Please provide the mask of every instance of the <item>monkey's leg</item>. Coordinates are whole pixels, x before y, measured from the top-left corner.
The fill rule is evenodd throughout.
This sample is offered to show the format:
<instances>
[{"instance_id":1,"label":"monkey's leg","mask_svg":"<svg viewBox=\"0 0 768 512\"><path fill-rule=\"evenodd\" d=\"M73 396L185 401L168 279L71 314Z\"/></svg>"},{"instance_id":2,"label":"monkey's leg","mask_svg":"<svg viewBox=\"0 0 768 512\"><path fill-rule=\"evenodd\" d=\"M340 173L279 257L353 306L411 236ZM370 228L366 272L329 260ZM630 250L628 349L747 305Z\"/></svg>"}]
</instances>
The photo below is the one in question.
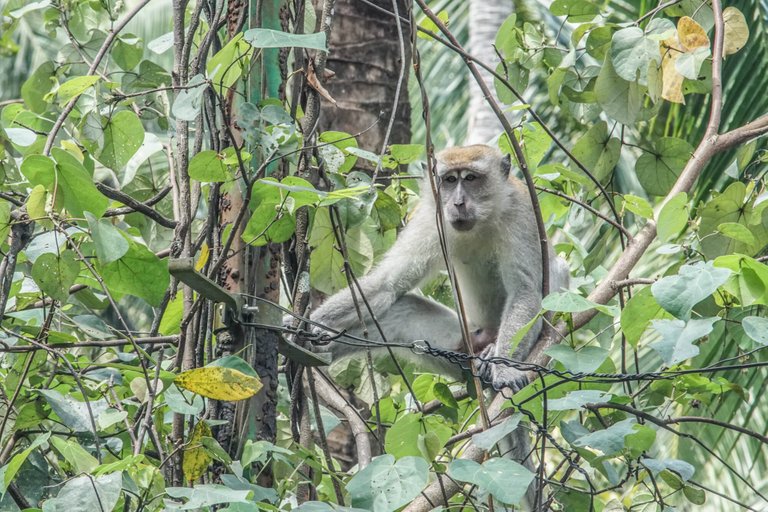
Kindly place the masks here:
<instances>
[{"instance_id":1,"label":"monkey's leg","mask_svg":"<svg viewBox=\"0 0 768 512\"><path fill-rule=\"evenodd\" d=\"M420 340L427 340L432 347L453 351L464 352L458 316L451 309L433 300L414 293L407 293L399 299L383 314L377 317L383 337L373 322L367 322L365 330L360 327L348 330L349 334L369 339L380 343L385 341L390 344L408 344ZM461 368L438 357L422 354L415 354L409 348L391 347L398 359L412 364L423 371L429 371L457 378L461 373ZM343 338L331 346L334 358L361 351L360 342L348 340L356 346L347 345ZM389 353L386 347L371 346L375 358L388 357Z\"/></svg>"}]
</instances>

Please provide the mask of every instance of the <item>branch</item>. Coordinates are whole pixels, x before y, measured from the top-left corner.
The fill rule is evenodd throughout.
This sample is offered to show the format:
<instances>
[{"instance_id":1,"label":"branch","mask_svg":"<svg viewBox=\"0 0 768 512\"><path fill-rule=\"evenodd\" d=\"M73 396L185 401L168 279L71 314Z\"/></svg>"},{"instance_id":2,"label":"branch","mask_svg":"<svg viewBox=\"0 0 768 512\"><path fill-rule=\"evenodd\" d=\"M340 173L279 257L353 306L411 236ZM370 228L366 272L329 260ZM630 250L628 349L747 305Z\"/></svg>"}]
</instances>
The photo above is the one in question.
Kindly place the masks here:
<instances>
[{"instance_id":1,"label":"branch","mask_svg":"<svg viewBox=\"0 0 768 512\"><path fill-rule=\"evenodd\" d=\"M689 192L707 164L715 154L724 151L727 147L718 143L718 132L722 109L722 76L723 22L721 6L719 0L713 0L712 7L714 11L715 27L712 72L712 82L713 86L710 116L704 136L672 188L657 208L658 212L675 196L681 192ZM608 273L588 297L588 300L605 305L616 293L613 283L625 280L631 271L656 237L657 233L655 220L649 220L627 247ZM583 326L597 314L596 309L573 315L574 330Z\"/></svg>"},{"instance_id":2,"label":"branch","mask_svg":"<svg viewBox=\"0 0 768 512\"><path fill-rule=\"evenodd\" d=\"M354 438L357 451L358 461L359 467L364 467L371 463L372 455L370 443L368 436L369 429L357 410L345 400L343 396L328 382L328 377L321 372L316 373L321 378L315 379L315 386L318 396L323 398L327 405L340 413L347 419Z\"/></svg>"},{"instance_id":3,"label":"branch","mask_svg":"<svg viewBox=\"0 0 768 512\"><path fill-rule=\"evenodd\" d=\"M155 221L159 224L167 228L173 229L177 226L178 222L167 218L146 204L138 201L126 194L118 190L112 188L100 182L93 183L102 194L112 199L120 202L124 204L132 210L141 213ZM160 193L165 195L169 189L165 190ZM120 214L114 211L109 214L114 215Z\"/></svg>"}]
</instances>

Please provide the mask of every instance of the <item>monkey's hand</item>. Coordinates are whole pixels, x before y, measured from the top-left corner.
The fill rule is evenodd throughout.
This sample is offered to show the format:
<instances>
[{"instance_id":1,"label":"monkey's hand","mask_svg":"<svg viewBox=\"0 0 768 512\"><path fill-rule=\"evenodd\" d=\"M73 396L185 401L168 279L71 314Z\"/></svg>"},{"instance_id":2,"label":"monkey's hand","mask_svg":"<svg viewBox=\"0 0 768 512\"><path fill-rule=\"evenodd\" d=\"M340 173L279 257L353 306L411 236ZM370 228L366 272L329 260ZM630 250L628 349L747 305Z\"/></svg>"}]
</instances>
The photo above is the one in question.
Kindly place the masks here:
<instances>
[{"instance_id":1,"label":"monkey's hand","mask_svg":"<svg viewBox=\"0 0 768 512\"><path fill-rule=\"evenodd\" d=\"M481 379L486 382L490 383L496 391L500 391L504 389L509 389L514 393L520 390L529 383L526 372L517 369L500 363L495 363L488 361L482 361L479 370ZM486 347L480 354L481 359L488 359L496 357L501 357L497 352L497 342Z\"/></svg>"}]
</instances>

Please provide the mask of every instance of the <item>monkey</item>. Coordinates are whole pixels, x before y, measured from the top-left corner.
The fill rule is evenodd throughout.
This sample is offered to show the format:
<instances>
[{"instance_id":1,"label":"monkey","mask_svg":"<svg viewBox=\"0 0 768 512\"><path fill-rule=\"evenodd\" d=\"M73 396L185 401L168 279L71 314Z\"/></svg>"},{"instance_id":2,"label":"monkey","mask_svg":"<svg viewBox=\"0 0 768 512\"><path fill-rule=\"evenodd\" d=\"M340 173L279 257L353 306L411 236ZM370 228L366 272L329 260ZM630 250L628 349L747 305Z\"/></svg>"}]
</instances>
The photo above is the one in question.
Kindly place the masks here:
<instances>
[{"instance_id":1,"label":"monkey","mask_svg":"<svg viewBox=\"0 0 768 512\"><path fill-rule=\"evenodd\" d=\"M365 306L361 303L364 327L360 323L351 290L345 289L329 297L310 317L313 322L355 335L367 334L369 338L394 344L424 339L440 349L464 351L459 318L453 310L414 291L446 266L436 225L436 208L441 207L447 253L454 268L470 331L470 343L475 353L484 357L509 357L512 337L539 314L542 300L541 247L529 193L521 181L510 174L510 157L489 146L473 145L446 149L437 154L437 185L439 189L439 206L430 192L428 177L423 180L420 202L394 244L374 269L359 280L359 285L384 335L380 336ZM508 388L517 390L527 384L524 372L502 365L494 364L481 367L482 377L497 389ZM416 365L427 371L433 371L455 377L460 370L441 359L400 351L397 356L412 360L419 358ZM553 255L550 247L550 289L555 291L568 284L568 263ZM522 338L512 355L513 359L524 361L535 346L541 327L540 318ZM330 348L334 359L359 349L341 342L333 342Z\"/></svg>"}]
</instances>

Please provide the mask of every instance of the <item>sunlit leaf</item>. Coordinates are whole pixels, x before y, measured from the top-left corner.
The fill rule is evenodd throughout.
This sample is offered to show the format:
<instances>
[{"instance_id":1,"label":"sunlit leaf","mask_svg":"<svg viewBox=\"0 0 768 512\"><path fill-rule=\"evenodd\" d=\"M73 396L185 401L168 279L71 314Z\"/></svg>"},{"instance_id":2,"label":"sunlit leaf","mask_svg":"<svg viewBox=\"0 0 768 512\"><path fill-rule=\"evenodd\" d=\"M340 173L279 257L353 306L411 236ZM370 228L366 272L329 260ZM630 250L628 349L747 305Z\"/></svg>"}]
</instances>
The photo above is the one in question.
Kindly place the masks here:
<instances>
[{"instance_id":1,"label":"sunlit leaf","mask_svg":"<svg viewBox=\"0 0 768 512\"><path fill-rule=\"evenodd\" d=\"M213 460L202 443L202 437L211 437L212 433L210 428L204 420L199 420L196 424L189 439L184 448L182 462L182 470L184 475L185 481L192 483L202 477L206 472Z\"/></svg>"},{"instance_id":2,"label":"sunlit leaf","mask_svg":"<svg viewBox=\"0 0 768 512\"><path fill-rule=\"evenodd\" d=\"M174 380L177 385L183 388L206 397L218 400L233 401L244 400L256 394L262 388L262 383L257 377L249 376L237 370L221 367L210 366L186 371L179 374Z\"/></svg>"}]
</instances>

